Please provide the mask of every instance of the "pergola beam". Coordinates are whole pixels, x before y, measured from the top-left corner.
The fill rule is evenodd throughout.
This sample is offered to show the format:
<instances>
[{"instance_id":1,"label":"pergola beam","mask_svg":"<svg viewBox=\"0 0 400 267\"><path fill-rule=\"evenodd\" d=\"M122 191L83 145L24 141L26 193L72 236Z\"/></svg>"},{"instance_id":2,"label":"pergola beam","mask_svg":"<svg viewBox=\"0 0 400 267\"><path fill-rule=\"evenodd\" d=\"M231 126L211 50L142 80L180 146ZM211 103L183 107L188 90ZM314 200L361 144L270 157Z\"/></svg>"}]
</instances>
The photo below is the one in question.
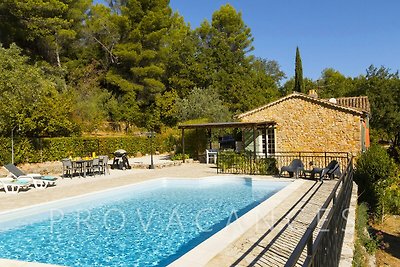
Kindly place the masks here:
<instances>
[{"instance_id":1,"label":"pergola beam","mask_svg":"<svg viewBox=\"0 0 400 267\"><path fill-rule=\"evenodd\" d=\"M203 128L201 129L228 128L254 128L270 127L276 125L276 122L272 121L265 121L263 122L223 122L213 123L193 124L186 124L180 125L179 124L178 129L198 129Z\"/></svg>"}]
</instances>

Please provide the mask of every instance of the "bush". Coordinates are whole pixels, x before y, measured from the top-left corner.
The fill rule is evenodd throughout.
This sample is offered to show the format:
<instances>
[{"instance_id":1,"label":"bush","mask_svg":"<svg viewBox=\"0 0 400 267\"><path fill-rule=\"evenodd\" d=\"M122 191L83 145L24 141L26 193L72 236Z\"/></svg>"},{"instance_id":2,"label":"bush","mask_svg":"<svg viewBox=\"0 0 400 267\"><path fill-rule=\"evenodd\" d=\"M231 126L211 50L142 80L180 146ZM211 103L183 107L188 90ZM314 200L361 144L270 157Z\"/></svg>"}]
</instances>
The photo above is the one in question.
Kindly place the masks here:
<instances>
[{"instance_id":1,"label":"bush","mask_svg":"<svg viewBox=\"0 0 400 267\"><path fill-rule=\"evenodd\" d=\"M385 211L385 207L389 206L392 207L397 205L389 202L395 201L385 196L389 189L389 194L398 194L390 189L395 182L398 181L398 172L397 167L393 160L389 156L385 149L377 145L373 145L368 151L361 155L356 164L356 170L354 175L354 179L359 188L359 201L364 201L368 203L372 211L377 217L381 217Z\"/></svg>"},{"instance_id":2,"label":"bush","mask_svg":"<svg viewBox=\"0 0 400 267\"><path fill-rule=\"evenodd\" d=\"M368 262L369 254L373 254L376 250L378 246L378 241L371 237L369 230L368 221L369 218L368 213L368 207L366 203L362 203L357 206L355 230L356 230L355 248L352 266L359 267L369 266Z\"/></svg>"},{"instance_id":3,"label":"bush","mask_svg":"<svg viewBox=\"0 0 400 267\"><path fill-rule=\"evenodd\" d=\"M179 153L177 154L176 154L172 156L171 155L171 160L175 161L176 160L183 160L183 158L188 159L189 159L189 154L186 154L184 155L180 153Z\"/></svg>"},{"instance_id":4,"label":"bush","mask_svg":"<svg viewBox=\"0 0 400 267\"><path fill-rule=\"evenodd\" d=\"M218 167L222 172L243 173L249 174L272 175L277 174L278 170L276 164L276 159L272 158L256 158L254 161L254 157L251 152L237 153L233 151L224 151L219 154L218 163Z\"/></svg>"},{"instance_id":5,"label":"bush","mask_svg":"<svg viewBox=\"0 0 400 267\"><path fill-rule=\"evenodd\" d=\"M68 157L90 156L94 152L98 155L108 155L113 158L113 152L118 149L123 149L127 151L129 155L133 155L137 152L146 153L151 153L150 139L144 136L128 136L126 137L76 137L48 138L35 139L19 138L14 140L14 159L15 163L32 163L48 161L56 161ZM11 162L11 142L10 138L0 138L0 166ZM165 142L165 135L156 135L153 140L153 151L166 152L170 151L173 141L172 137Z\"/></svg>"},{"instance_id":6,"label":"bush","mask_svg":"<svg viewBox=\"0 0 400 267\"><path fill-rule=\"evenodd\" d=\"M368 205L365 203L361 203L357 208L356 224L355 228L356 228L357 237L360 242L369 254L373 254L376 250L378 248L378 244L376 240L375 239L371 237L370 229L368 223L369 218L368 213Z\"/></svg>"}]
</instances>

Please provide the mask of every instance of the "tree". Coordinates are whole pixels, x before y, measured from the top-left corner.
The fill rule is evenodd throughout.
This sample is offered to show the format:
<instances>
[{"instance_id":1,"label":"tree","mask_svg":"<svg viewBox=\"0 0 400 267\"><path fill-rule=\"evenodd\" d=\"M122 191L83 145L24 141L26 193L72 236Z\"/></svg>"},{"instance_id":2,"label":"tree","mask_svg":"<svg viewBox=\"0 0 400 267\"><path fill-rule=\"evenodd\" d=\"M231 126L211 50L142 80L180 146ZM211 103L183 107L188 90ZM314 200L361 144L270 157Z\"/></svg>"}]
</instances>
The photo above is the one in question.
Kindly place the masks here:
<instances>
[{"instance_id":1,"label":"tree","mask_svg":"<svg viewBox=\"0 0 400 267\"><path fill-rule=\"evenodd\" d=\"M322 72L321 79L317 81L318 89L318 93L319 97L324 98L334 98L348 96L352 94L355 89L354 83L352 78L346 77L339 72L331 68L327 68Z\"/></svg>"},{"instance_id":2,"label":"tree","mask_svg":"<svg viewBox=\"0 0 400 267\"><path fill-rule=\"evenodd\" d=\"M188 96L187 98L177 100L177 115L180 121L184 121L196 119L207 118L209 121L214 122L229 121L231 118L231 114L226 106L225 106L218 93L214 88L210 87L206 89L194 88Z\"/></svg>"},{"instance_id":3,"label":"tree","mask_svg":"<svg viewBox=\"0 0 400 267\"><path fill-rule=\"evenodd\" d=\"M167 56L165 46L165 39L169 32L171 21L172 12L166 0L160 1L130 0L126 2L126 5L121 7L121 12L128 22L125 35L115 47L113 53L118 59L118 63L112 64L105 77L106 81L118 100L119 100L124 109L130 110L129 118L125 118L126 122L146 127L149 121L148 117L161 117L154 114L160 111L156 107L155 102L158 95L162 94L165 90L165 85L163 79L165 72L165 57Z\"/></svg>"},{"instance_id":4,"label":"tree","mask_svg":"<svg viewBox=\"0 0 400 267\"><path fill-rule=\"evenodd\" d=\"M197 63L195 56L196 52L196 45L194 36L189 26L185 23L183 17L176 13L174 13L171 19L172 20L168 35L165 38L165 54L169 56L165 56L165 71L163 79L163 83L164 83L168 92L175 91L181 98L186 97L189 93L196 85L194 73L198 70Z\"/></svg>"},{"instance_id":5,"label":"tree","mask_svg":"<svg viewBox=\"0 0 400 267\"><path fill-rule=\"evenodd\" d=\"M90 11L86 20L84 29L82 30L84 43L83 50L80 56L80 60L87 61L87 65L94 59L102 63L103 68L106 72L110 68L111 64L115 64L118 63L118 58L114 53L114 49L124 35L124 31L128 26L128 22L127 18L111 11L112 10L101 4L98 4L91 7Z\"/></svg>"},{"instance_id":6,"label":"tree","mask_svg":"<svg viewBox=\"0 0 400 267\"><path fill-rule=\"evenodd\" d=\"M288 80L285 83L279 90L280 90L282 96L284 96L292 93L294 91L292 91L294 87L295 81L294 77L293 77ZM304 91L307 92L310 90L316 89L317 87L317 83L308 78L304 78L303 80L304 86Z\"/></svg>"},{"instance_id":7,"label":"tree","mask_svg":"<svg viewBox=\"0 0 400 267\"><path fill-rule=\"evenodd\" d=\"M367 70L366 76L361 76L354 80L357 86L356 93L360 95L366 94L371 102L371 127L380 132L380 138L390 140L393 147L400 147L400 80L398 72L392 73L391 74L390 69L383 67L378 68L372 65Z\"/></svg>"},{"instance_id":8,"label":"tree","mask_svg":"<svg viewBox=\"0 0 400 267\"><path fill-rule=\"evenodd\" d=\"M249 85L252 89L251 94L254 94L251 96L242 96L245 98L241 101L246 104L245 106L245 110L250 110L266 104L270 102L275 100L280 97L279 86L280 81L285 75L279 68L278 62L262 59L257 57L251 64L251 69L249 77L250 78Z\"/></svg>"},{"instance_id":9,"label":"tree","mask_svg":"<svg viewBox=\"0 0 400 267\"><path fill-rule=\"evenodd\" d=\"M55 83L47 79L40 68L28 64L28 57L21 55L21 49L14 44L11 44L9 50L0 46L0 81L0 134L4 135L8 135L14 127L18 127L21 135L30 136L68 136L78 131L77 127L72 121L72 100L70 96L67 92L58 93Z\"/></svg>"},{"instance_id":10,"label":"tree","mask_svg":"<svg viewBox=\"0 0 400 267\"><path fill-rule=\"evenodd\" d=\"M75 39L81 26L81 24L85 17L86 12L91 2L90 0L55 0L51 1L41 0L32 1L18 0L3 0L0 6L0 41L7 47L14 42L19 46L24 49L24 52L29 54L33 57L39 57L53 64L61 66L61 56L62 50L66 51L71 45Z\"/></svg>"},{"instance_id":11,"label":"tree","mask_svg":"<svg viewBox=\"0 0 400 267\"><path fill-rule=\"evenodd\" d=\"M295 67L295 78L294 87L293 91L301 92L302 93L306 93L305 91L303 78L303 74L302 63L300 54L299 49L300 48L296 47Z\"/></svg>"},{"instance_id":12,"label":"tree","mask_svg":"<svg viewBox=\"0 0 400 267\"><path fill-rule=\"evenodd\" d=\"M266 87L260 88L254 79L259 79L257 72L252 66L253 58L247 54L254 49L252 45L253 38L250 29L242 20L241 13L236 11L231 5L228 4L223 6L213 14L211 23L204 21L199 28L194 31L197 38L199 51L197 54L198 69L196 83L198 87L212 87L216 89L224 102L229 108L231 112L238 113L245 111L252 107L252 103L259 103L258 101L263 99L263 95Z\"/></svg>"}]
</instances>

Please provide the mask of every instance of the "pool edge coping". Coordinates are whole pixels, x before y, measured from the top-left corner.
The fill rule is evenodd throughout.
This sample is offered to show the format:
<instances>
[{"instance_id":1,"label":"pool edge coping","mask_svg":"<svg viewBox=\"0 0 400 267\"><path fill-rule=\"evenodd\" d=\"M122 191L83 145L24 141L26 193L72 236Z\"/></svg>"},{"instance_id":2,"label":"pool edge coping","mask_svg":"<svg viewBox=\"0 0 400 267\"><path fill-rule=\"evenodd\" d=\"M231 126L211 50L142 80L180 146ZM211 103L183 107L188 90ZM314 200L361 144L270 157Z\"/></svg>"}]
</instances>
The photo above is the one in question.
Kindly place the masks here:
<instances>
[{"instance_id":1,"label":"pool edge coping","mask_svg":"<svg viewBox=\"0 0 400 267\"><path fill-rule=\"evenodd\" d=\"M251 228L263 219L264 217L285 200L284 196L293 192L307 181L304 180L297 179L251 210L239 218L234 222L225 227L180 257L168 265L168 267L190 266L192 267L199 266L204 266L211 260L221 252L230 244L237 240Z\"/></svg>"},{"instance_id":2,"label":"pool edge coping","mask_svg":"<svg viewBox=\"0 0 400 267\"><path fill-rule=\"evenodd\" d=\"M277 202L274 206L275 207L281 203L284 199L280 200L276 200L277 196L280 196L282 191L286 191L292 187L297 182L303 181L303 182L296 186L293 190L300 186L305 181L298 179L283 179L272 176L267 176L259 177L252 175L231 174L220 176L214 175L194 178L174 177L169 176L140 181L125 185L113 187L83 194L78 195L30 205L14 209L2 211L0 213L0 218L9 214L22 212L25 210L33 209L65 202L104 193L115 190L122 189L152 182L153 183L158 181L173 180L203 180L219 178L220 179L242 179L249 178L253 180L271 181L280 182L289 182L289 184L266 200L239 218L234 222L219 231L167 266L171 266L182 259L186 259L187 255L193 251L196 251L202 244L215 237L218 238L220 236L220 232L226 229L230 229L243 222L244 218L250 217L257 210L266 205L265 203L269 204L269 200ZM58 265L46 263L22 261L18 260L4 258L0 258L0 263L13 264L6 266L19 267L35 266L40 267L65 267L65 265ZM262 217L255 222L247 227L246 231L252 226L262 219ZM218 253L224 249L230 243L223 247L216 253ZM268 213L274 207L270 207ZM192 260L187 263L193 264ZM199 256L203 258L204 254ZM205 266L203 264L197 266ZM213 258L211 257L207 262ZM240 234L237 238L241 236Z\"/></svg>"}]
</instances>

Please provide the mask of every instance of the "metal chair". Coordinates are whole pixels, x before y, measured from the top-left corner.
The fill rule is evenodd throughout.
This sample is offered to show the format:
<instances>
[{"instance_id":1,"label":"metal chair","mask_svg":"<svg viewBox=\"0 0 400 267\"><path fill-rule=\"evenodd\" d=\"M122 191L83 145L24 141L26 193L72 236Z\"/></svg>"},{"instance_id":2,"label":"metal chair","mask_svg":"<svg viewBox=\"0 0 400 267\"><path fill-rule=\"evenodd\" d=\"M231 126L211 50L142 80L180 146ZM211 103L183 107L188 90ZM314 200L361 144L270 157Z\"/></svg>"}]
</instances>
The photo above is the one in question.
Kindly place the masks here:
<instances>
[{"instance_id":1,"label":"metal chair","mask_svg":"<svg viewBox=\"0 0 400 267\"><path fill-rule=\"evenodd\" d=\"M99 157L99 158L102 164L102 172L104 175L108 173L109 175L110 173L108 162L108 156L106 155L102 155L100 156Z\"/></svg>"},{"instance_id":2,"label":"metal chair","mask_svg":"<svg viewBox=\"0 0 400 267\"><path fill-rule=\"evenodd\" d=\"M66 158L61 160L63 167L63 172L62 177L68 177L72 178L74 173L75 173L75 169L72 163L71 159Z\"/></svg>"},{"instance_id":3,"label":"metal chair","mask_svg":"<svg viewBox=\"0 0 400 267\"><path fill-rule=\"evenodd\" d=\"M95 176L97 174L95 173L102 174L103 174L103 166L102 159L98 158L94 158L92 162L92 172Z\"/></svg>"}]
</instances>

